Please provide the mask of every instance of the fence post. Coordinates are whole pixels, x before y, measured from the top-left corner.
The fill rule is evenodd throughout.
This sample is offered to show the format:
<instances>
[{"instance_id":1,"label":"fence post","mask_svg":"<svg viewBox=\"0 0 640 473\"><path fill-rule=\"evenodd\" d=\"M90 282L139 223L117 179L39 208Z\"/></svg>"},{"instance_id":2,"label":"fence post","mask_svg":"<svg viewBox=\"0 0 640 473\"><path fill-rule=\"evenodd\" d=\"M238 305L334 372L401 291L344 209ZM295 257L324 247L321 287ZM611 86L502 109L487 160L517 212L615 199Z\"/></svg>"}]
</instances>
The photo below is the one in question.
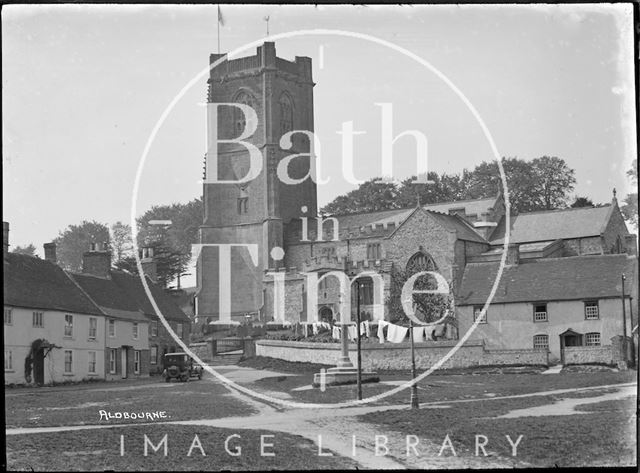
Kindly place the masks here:
<instances>
[{"instance_id":1,"label":"fence post","mask_svg":"<svg viewBox=\"0 0 640 473\"><path fill-rule=\"evenodd\" d=\"M211 342L212 356L215 356L217 353L217 341L214 337L213 339L212 337Z\"/></svg>"}]
</instances>

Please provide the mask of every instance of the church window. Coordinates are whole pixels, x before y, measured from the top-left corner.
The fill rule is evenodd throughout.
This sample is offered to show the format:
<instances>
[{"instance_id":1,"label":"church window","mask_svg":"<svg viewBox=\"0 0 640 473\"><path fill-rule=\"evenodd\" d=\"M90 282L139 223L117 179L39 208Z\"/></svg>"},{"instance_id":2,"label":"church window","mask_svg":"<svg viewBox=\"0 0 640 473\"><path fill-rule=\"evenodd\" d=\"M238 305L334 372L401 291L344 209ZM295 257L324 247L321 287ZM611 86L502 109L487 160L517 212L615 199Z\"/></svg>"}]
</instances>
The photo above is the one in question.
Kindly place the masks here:
<instances>
[{"instance_id":1,"label":"church window","mask_svg":"<svg viewBox=\"0 0 640 473\"><path fill-rule=\"evenodd\" d=\"M420 252L413 255L408 261L406 269L409 274L414 274L418 272L425 271L437 271L437 267L432 257L426 253Z\"/></svg>"},{"instance_id":2,"label":"church window","mask_svg":"<svg viewBox=\"0 0 640 473\"><path fill-rule=\"evenodd\" d=\"M237 107L233 107L234 118L235 130L238 137L245 129L247 124L246 121L246 117L245 113L241 109ZM251 107L255 110L252 98L247 92L241 91L236 97L234 102L237 103L247 105Z\"/></svg>"},{"instance_id":3,"label":"church window","mask_svg":"<svg viewBox=\"0 0 640 473\"><path fill-rule=\"evenodd\" d=\"M373 298L373 282L372 278L368 277L357 278L356 282L359 283L359 288L356 284L355 291L351 291L355 294L355 303L357 304L358 291L359 291L360 301L360 305L371 305L374 303Z\"/></svg>"},{"instance_id":4,"label":"church window","mask_svg":"<svg viewBox=\"0 0 640 473\"><path fill-rule=\"evenodd\" d=\"M380 243L372 243L367 245L367 259L370 260L379 260L382 258L381 245Z\"/></svg>"},{"instance_id":5,"label":"church window","mask_svg":"<svg viewBox=\"0 0 640 473\"><path fill-rule=\"evenodd\" d=\"M293 130L293 109L292 102L287 94L282 94L279 101L280 115L280 127L281 135Z\"/></svg>"},{"instance_id":6,"label":"church window","mask_svg":"<svg viewBox=\"0 0 640 473\"><path fill-rule=\"evenodd\" d=\"M242 197L237 199L237 210L238 214L244 214L248 213L248 197Z\"/></svg>"}]
</instances>

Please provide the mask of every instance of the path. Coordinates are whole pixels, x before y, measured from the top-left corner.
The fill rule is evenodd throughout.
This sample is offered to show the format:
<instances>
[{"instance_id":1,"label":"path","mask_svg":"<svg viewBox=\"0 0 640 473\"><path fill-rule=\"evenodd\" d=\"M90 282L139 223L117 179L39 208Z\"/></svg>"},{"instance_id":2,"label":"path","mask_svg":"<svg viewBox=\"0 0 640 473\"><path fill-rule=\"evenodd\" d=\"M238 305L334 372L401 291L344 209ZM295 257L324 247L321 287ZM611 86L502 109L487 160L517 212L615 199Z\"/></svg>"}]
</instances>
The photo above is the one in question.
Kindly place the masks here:
<instances>
[{"instance_id":1,"label":"path","mask_svg":"<svg viewBox=\"0 0 640 473\"><path fill-rule=\"evenodd\" d=\"M281 406L263 403L224 385L238 400L255 408L259 413L251 416L181 421L161 422L165 424L186 425L239 429L262 429L299 435L312 441L325 452L330 450L343 457L350 457L357 461L362 468L372 469L437 468L477 468L520 467L528 465L508 458L490 457L459 457L415 456L407 456L406 437L398 432L382 431L374 425L358 421L355 417L372 412L403 409L408 409L406 404L389 406L369 405L336 409L286 409ZM604 396L628 396L635 389L636 383L618 384L580 388L562 389L507 396L498 396L489 399L509 399L538 396L559 395L587 391L614 389L619 392ZM151 425L151 423L94 425L7 429L5 434L10 435L90 429L124 427L132 425ZM238 382L251 382L264 377L286 374L261 370L241 369L228 367L229 371L226 376ZM420 408L446 408L455 403L487 401L486 397L422 403ZM386 435L388 439L389 455L375 456L375 435ZM568 399L569 403L561 404L563 409L602 400L603 395L589 398ZM438 452L440 445L429 444L421 437L418 452ZM538 411L527 408L520 412L512 411L513 416L531 414L538 415ZM354 433L356 437L355 456L353 446ZM216 379L207 378L211 382L219 383ZM550 408L553 404L541 407Z\"/></svg>"}]
</instances>

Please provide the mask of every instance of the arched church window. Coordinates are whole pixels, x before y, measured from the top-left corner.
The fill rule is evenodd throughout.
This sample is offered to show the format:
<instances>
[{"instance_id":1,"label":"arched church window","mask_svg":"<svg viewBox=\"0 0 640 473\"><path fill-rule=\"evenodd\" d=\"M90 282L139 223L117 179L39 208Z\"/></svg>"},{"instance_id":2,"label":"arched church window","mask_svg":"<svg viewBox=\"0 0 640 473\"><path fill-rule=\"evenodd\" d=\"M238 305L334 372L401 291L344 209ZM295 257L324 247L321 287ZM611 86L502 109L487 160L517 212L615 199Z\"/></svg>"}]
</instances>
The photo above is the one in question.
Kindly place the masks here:
<instances>
[{"instance_id":1,"label":"arched church window","mask_svg":"<svg viewBox=\"0 0 640 473\"><path fill-rule=\"evenodd\" d=\"M243 133L247 125L246 120L247 118L244 112L240 109L236 107L233 107L235 130L238 136ZM254 100L250 94L244 91L240 91L233 102L249 106L255 110Z\"/></svg>"},{"instance_id":2,"label":"arched church window","mask_svg":"<svg viewBox=\"0 0 640 473\"><path fill-rule=\"evenodd\" d=\"M414 274L418 272L425 271L437 271L437 267L433 259L429 254L422 252L418 252L411 257L408 262L406 268L407 274Z\"/></svg>"},{"instance_id":3,"label":"arched church window","mask_svg":"<svg viewBox=\"0 0 640 473\"><path fill-rule=\"evenodd\" d=\"M283 93L280 98L279 102L280 114L280 134L281 136L288 132L293 130L293 104L291 99L287 93Z\"/></svg>"}]
</instances>

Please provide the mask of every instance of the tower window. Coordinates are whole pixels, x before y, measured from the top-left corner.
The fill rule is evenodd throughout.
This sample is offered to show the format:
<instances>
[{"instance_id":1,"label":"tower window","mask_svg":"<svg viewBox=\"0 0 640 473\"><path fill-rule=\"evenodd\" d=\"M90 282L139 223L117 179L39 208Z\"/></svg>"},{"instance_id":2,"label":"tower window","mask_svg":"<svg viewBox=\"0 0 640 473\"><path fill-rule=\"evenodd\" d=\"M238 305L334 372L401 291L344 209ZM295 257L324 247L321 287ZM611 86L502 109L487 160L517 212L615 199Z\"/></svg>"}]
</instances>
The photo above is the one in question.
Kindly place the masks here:
<instances>
[{"instance_id":1,"label":"tower window","mask_svg":"<svg viewBox=\"0 0 640 473\"><path fill-rule=\"evenodd\" d=\"M279 102L280 112L280 121L281 135L293 130L293 108L291 100L287 94L283 94L280 98Z\"/></svg>"},{"instance_id":2,"label":"tower window","mask_svg":"<svg viewBox=\"0 0 640 473\"><path fill-rule=\"evenodd\" d=\"M248 213L248 198L246 197L242 197L237 199L237 210L238 214L244 214Z\"/></svg>"},{"instance_id":3,"label":"tower window","mask_svg":"<svg viewBox=\"0 0 640 473\"><path fill-rule=\"evenodd\" d=\"M238 136L242 134L247 126L245 113L240 109L234 106L234 122L236 130L235 130ZM242 91L236 96L235 103L246 105L254 109L255 110L251 96L246 92Z\"/></svg>"}]
</instances>

